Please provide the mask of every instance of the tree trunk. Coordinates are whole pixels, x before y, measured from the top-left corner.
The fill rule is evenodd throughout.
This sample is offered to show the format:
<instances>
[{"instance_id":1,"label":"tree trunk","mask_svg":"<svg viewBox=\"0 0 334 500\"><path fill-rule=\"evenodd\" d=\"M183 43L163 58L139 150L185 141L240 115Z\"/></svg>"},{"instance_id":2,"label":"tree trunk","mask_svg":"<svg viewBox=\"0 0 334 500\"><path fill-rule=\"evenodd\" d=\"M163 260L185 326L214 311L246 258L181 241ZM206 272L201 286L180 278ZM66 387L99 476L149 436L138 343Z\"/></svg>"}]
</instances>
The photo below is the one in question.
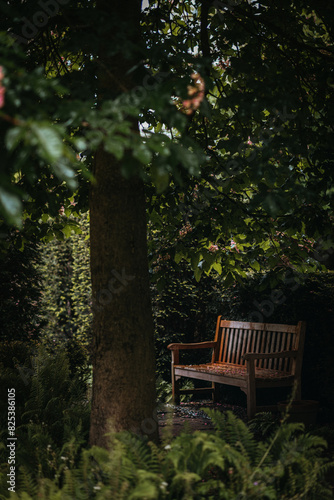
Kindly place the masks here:
<instances>
[{"instance_id":1,"label":"tree trunk","mask_svg":"<svg viewBox=\"0 0 334 500\"><path fill-rule=\"evenodd\" d=\"M93 393L90 436L90 444L108 447L107 432L126 430L148 435L149 439L156 440L158 435L155 411L155 360L147 256L145 199L143 182L137 178L125 179L120 172L120 163L100 147L95 156L95 173L96 184L92 187L90 199L91 253L91 269L94 312L93 333ZM109 40L105 37L101 39L100 63L109 70L100 80L100 90L102 95L110 89L115 89L115 74L120 88L128 88L132 85L126 72L133 64L124 58L121 52L109 58L108 51L111 45L114 50L113 38L123 34L112 31ZM126 19L132 37L138 36L140 4L137 0L131 0L125 11L131 13ZM113 16L124 15L124 2L101 1L96 6L106 15Z\"/></svg>"}]
</instances>

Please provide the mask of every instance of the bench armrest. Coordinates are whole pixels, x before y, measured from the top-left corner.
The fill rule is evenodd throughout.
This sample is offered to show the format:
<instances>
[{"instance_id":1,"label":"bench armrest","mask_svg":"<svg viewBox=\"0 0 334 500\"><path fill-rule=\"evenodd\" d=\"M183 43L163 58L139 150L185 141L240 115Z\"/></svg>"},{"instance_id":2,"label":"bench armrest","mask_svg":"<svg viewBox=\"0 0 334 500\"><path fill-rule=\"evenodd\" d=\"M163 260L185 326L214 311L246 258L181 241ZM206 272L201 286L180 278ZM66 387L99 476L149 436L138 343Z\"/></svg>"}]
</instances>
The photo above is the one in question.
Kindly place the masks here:
<instances>
[{"instance_id":1,"label":"bench armrest","mask_svg":"<svg viewBox=\"0 0 334 500\"><path fill-rule=\"evenodd\" d=\"M284 351L273 353L246 353L241 357L245 360L266 359L288 358L296 358L298 354L298 351L294 350L292 351Z\"/></svg>"},{"instance_id":2,"label":"bench armrest","mask_svg":"<svg viewBox=\"0 0 334 500\"><path fill-rule=\"evenodd\" d=\"M173 343L168 345L167 348L173 351L183 350L190 349L214 348L215 348L217 344L217 342L213 341L206 341L208 342L192 343Z\"/></svg>"}]
</instances>

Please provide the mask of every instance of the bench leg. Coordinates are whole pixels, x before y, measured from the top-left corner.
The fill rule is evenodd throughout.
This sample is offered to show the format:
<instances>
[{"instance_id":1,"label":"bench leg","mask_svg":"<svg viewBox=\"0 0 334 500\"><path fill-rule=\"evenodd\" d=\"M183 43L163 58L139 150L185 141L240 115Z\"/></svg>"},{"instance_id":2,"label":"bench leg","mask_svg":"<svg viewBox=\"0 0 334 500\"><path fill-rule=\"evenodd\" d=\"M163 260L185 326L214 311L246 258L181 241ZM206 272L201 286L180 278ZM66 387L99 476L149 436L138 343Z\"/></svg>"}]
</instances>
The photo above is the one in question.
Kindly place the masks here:
<instances>
[{"instance_id":1,"label":"bench leg","mask_svg":"<svg viewBox=\"0 0 334 500\"><path fill-rule=\"evenodd\" d=\"M249 360L247 363L247 415L249 419L253 418L256 412L256 396L255 373L255 369L254 360Z\"/></svg>"},{"instance_id":2,"label":"bench leg","mask_svg":"<svg viewBox=\"0 0 334 500\"><path fill-rule=\"evenodd\" d=\"M301 381L299 380L295 382L296 389L295 390L295 400L300 401L301 399Z\"/></svg>"},{"instance_id":3,"label":"bench leg","mask_svg":"<svg viewBox=\"0 0 334 500\"><path fill-rule=\"evenodd\" d=\"M179 405L180 403L180 395L179 391L180 383L180 379L176 379L175 375L173 373L172 376L172 396L173 402L174 404Z\"/></svg>"},{"instance_id":4,"label":"bench leg","mask_svg":"<svg viewBox=\"0 0 334 500\"><path fill-rule=\"evenodd\" d=\"M180 395L179 391L180 381L180 377L176 378L175 373L175 366L180 363L179 362L179 351L177 350L172 352L171 374L172 382L172 397L174 404L179 405L180 403Z\"/></svg>"},{"instance_id":5,"label":"bench leg","mask_svg":"<svg viewBox=\"0 0 334 500\"><path fill-rule=\"evenodd\" d=\"M214 403L217 402L217 396L216 385L213 381L212 384L212 400Z\"/></svg>"},{"instance_id":6,"label":"bench leg","mask_svg":"<svg viewBox=\"0 0 334 500\"><path fill-rule=\"evenodd\" d=\"M248 419L252 419L254 416L256 412L256 395L255 388L254 386L254 390L248 390L247 393L247 415Z\"/></svg>"}]
</instances>

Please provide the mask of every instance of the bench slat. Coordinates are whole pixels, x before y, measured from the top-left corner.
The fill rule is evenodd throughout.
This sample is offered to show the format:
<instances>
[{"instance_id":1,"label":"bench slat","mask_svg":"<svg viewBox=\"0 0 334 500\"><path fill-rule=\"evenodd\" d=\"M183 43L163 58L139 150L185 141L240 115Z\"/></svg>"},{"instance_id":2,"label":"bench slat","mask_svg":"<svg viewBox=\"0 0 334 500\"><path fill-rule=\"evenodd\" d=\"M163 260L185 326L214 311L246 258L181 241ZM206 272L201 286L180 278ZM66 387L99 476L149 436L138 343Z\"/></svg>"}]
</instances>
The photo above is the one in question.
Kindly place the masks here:
<instances>
[{"instance_id":1,"label":"bench slat","mask_svg":"<svg viewBox=\"0 0 334 500\"><path fill-rule=\"evenodd\" d=\"M245 338L244 332L239 330L238 341L238 343L236 355L235 362L239 364L241 363L242 349L242 348L244 341L244 336Z\"/></svg>"},{"instance_id":2,"label":"bench slat","mask_svg":"<svg viewBox=\"0 0 334 500\"><path fill-rule=\"evenodd\" d=\"M285 332L289 332L293 333L296 332L297 326L295 325L285 325L281 324L261 323L245 322L226 320L220 319L220 328L227 327L236 328L248 330L266 331Z\"/></svg>"},{"instance_id":3,"label":"bench slat","mask_svg":"<svg viewBox=\"0 0 334 500\"><path fill-rule=\"evenodd\" d=\"M224 355L220 356L218 361L224 360L224 362L227 358L226 354L227 350L227 346L229 339L228 333L228 329L226 328L224 328L224 334L222 338L222 344L223 342L222 348L224 349L223 354Z\"/></svg>"},{"instance_id":4,"label":"bench slat","mask_svg":"<svg viewBox=\"0 0 334 500\"><path fill-rule=\"evenodd\" d=\"M268 335L268 332L261 332L261 345L259 351L260 352L262 353L265 352L265 342ZM262 360L258 363L258 367L261 368L266 368L265 364L264 363L265 360L264 359L260 359Z\"/></svg>"}]
</instances>

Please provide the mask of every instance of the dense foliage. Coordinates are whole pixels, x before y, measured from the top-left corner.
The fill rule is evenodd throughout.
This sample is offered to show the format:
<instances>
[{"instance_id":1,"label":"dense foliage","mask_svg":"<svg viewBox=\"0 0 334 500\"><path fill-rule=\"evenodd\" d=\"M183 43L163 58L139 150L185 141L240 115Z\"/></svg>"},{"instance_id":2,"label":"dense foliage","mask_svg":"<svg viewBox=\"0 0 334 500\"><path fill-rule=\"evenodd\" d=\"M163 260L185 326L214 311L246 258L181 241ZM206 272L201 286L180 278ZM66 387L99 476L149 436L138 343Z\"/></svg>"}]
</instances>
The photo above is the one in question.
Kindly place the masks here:
<instances>
[{"instance_id":1,"label":"dense foliage","mask_svg":"<svg viewBox=\"0 0 334 500\"><path fill-rule=\"evenodd\" d=\"M42 333L42 337L48 344L64 344L68 341L72 341L87 351L91 342L92 332L92 305L89 260L89 234L87 216L83 216L77 224L79 232L61 240L54 240L39 247L40 259L36 266L42 277L41 284L42 293L41 302L42 313L45 324Z\"/></svg>"},{"instance_id":2,"label":"dense foliage","mask_svg":"<svg viewBox=\"0 0 334 500\"><path fill-rule=\"evenodd\" d=\"M156 262L152 267L152 302L155 325L155 339L159 398L170 397L170 353L166 346L172 342L198 342L213 338L216 319L219 314L228 319L238 320L295 324L302 319L307 322L303 375L303 395L305 399L319 399L322 407L321 419L329 422L333 413L332 396L332 360L334 355L332 337L333 309L333 273L298 274L287 270L284 280L280 280L272 273L251 274L241 283L236 282L227 287L220 276L205 276L197 283L194 273L184 264L181 268L168 259ZM45 324L39 333L53 352L62 345L67 347L72 371L79 372L89 364L89 346L91 335L92 304L90 295L89 268L89 255L87 245L87 223L83 219L80 223L82 234L73 234L71 238L60 241L55 240L42 247L38 266L43 286L40 315ZM219 394L224 401L245 404L244 395L226 386ZM165 278L164 288L159 290L154 280L156 272L161 270ZM201 358L195 359L196 353L183 353L185 362L208 361ZM270 398L265 393L263 403L268 402ZM282 400L287 396L282 390ZM276 393L273 400L277 401Z\"/></svg>"},{"instance_id":3,"label":"dense foliage","mask_svg":"<svg viewBox=\"0 0 334 500\"><path fill-rule=\"evenodd\" d=\"M145 61L145 68L135 68L137 85L132 91L117 88L117 79L100 111L94 106L95 77L100 71L96 54L98 37L108 26L98 33L92 27L99 24L92 1L59 8L39 26L34 2L26 2L23 8L17 1L3 7L3 29L10 30L13 46L2 36L3 87L6 91L1 112L2 131L5 137L3 156L6 166L2 173L1 210L9 222L17 222L24 201L25 232L32 233L37 222L40 237L59 231L61 220L51 227L41 216L46 212L55 218L61 206L72 210L68 188L74 189L80 182L79 207L87 206L87 184L82 180L92 152L103 140L107 150L123 161L123 171L127 176L136 173L153 182L157 188L148 190L150 216L158 238L165 240L163 252L177 262L184 258L192 265L197 277L213 268L224 275L228 282L242 275L249 266L257 271L265 265L273 268L287 261L302 268L309 259L312 242L332 232L332 175L333 145L331 140L333 107L332 5L313 1L285 2L258 2L240 0L233 2L150 2L142 17L142 32L146 48L123 42L122 50L126 57L133 51ZM131 130L131 116L140 116L143 132L141 136ZM24 48L31 41L28 60L19 56L18 47ZM85 152L85 162L78 161L70 146ZM49 79L45 80L35 63L44 64ZM83 45L83 27L89 17L91 30L85 28ZM121 21L110 18L111 28ZM46 165L54 169L50 179ZM124 155L130 146L132 157ZM50 118L58 124L51 126Z\"/></svg>"},{"instance_id":4,"label":"dense foliage","mask_svg":"<svg viewBox=\"0 0 334 500\"><path fill-rule=\"evenodd\" d=\"M153 195L150 214L156 228L156 236L164 241L162 257L169 256L177 262L184 258L191 264L198 280L202 273L213 269L223 274L227 284L240 277L250 268L256 271L267 267L283 274L286 264L302 269L311 264L313 239L318 240L328 234L330 240L322 239L325 246L332 244L333 145L330 137L332 133L333 78L332 71L333 46L332 33L333 6L309 1L217 2L176 3L171 6L168 2L153 3L145 19L150 50L150 65L168 74L164 87L171 80L174 86L174 96L178 96L180 75L188 82L192 71L199 73L205 82L205 96L197 111L187 113L188 119L187 135L195 138L206 154L208 162L202 164L201 178L193 181L183 178L182 189L172 184L158 197ZM164 122L159 113L150 111L146 120L152 122L153 130L161 128ZM183 102L175 97L181 108Z\"/></svg>"}]
</instances>

